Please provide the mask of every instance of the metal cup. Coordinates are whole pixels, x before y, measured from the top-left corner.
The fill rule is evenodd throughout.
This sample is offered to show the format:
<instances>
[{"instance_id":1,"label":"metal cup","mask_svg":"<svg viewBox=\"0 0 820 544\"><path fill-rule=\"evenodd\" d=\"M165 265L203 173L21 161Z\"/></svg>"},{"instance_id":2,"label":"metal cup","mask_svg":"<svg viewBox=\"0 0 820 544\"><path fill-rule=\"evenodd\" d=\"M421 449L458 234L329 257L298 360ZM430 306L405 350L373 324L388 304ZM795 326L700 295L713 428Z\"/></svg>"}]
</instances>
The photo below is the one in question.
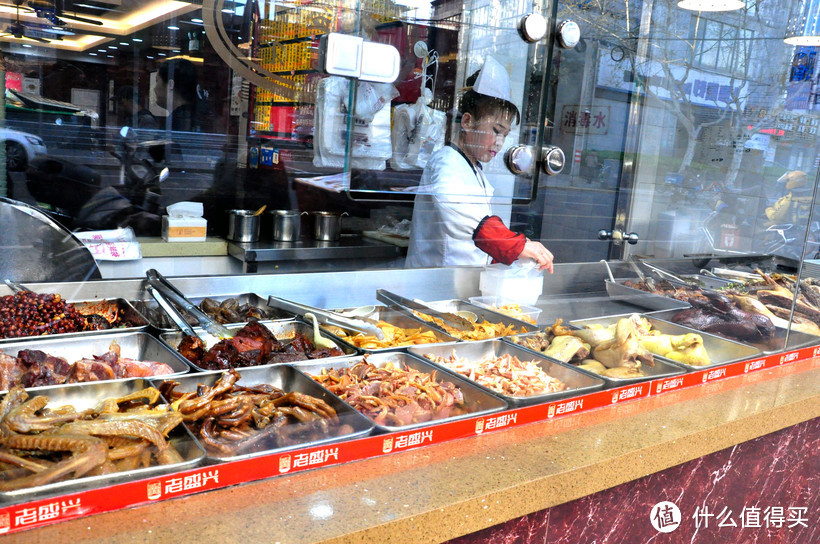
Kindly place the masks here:
<instances>
[{"instance_id":1,"label":"metal cup","mask_svg":"<svg viewBox=\"0 0 820 544\"><path fill-rule=\"evenodd\" d=\"M260 215L254 215L255 212L251 210L236 210L228 210L229 217L227 238L232 241L245 243L258 241L260 229Z\"/></svg>"},{"instance_id":2,"label":"metal cup","mask_svg":"<svg viewBox=\"0 0 820 544\"><path fill-rule=\"evenodd\" d=\"M295 242L300 240L301 215L298 210L272 210L270 213L273 219L273 240L287 242Z\"/></svg>"},{"instance_id":3,"label":"metal cup","mask_svg":"<svg viewBox=\"0 0 820 544\"><path fill-rule=\"evenodd\" d=\"M341 219L342 215L348 215L347 212L340 213L336 212L319 211L317 212L310 212L314 215L313 232L313 236L316 241L338 241L341 237Z\"/></svg>"}]
</instances>

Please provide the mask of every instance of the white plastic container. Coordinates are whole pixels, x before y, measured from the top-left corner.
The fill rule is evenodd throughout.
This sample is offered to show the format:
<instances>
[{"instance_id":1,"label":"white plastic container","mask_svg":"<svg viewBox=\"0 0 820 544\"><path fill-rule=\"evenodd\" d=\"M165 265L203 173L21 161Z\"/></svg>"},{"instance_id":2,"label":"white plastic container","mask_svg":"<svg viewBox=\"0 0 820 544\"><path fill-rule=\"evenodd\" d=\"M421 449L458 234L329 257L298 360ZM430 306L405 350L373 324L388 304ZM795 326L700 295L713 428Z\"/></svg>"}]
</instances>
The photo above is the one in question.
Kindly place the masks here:
<instances>
[{"instance_id":1,"label":"white plastic container","mask_svg":"<svg viewBox=\"0 0 820 544\"><path fill-rule=\"evenodd\" d=\"M542 310L534 306L525 305L515 301L497 296L482 296L478 297L470 297L468 302L482 307L508 315L511 317L536 325Z\"/></svg>"},{"instance_id":2,"label":"white plastic container","mask_svg":"<svg viewBox=\"0 0 820 544\"><path fill-rule=\"evenodd\" d=\"M479 286L482 296L495 296L510 300L521 304L534 305L542 293L543 287L543 274L532 264L520 264L516 262L509 266L501 264L495 264L487 266L480 276L480 282Z\"/></svg>"}]
</instances>

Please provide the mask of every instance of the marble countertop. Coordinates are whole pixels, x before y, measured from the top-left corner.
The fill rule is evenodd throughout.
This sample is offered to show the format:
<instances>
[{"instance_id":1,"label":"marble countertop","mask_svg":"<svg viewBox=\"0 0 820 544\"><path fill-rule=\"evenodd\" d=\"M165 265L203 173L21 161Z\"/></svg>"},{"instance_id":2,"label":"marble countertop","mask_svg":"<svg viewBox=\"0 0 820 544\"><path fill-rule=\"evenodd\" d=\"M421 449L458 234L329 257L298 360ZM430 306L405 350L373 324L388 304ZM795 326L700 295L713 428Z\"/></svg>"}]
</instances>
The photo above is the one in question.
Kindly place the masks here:
<instances>
[{"instance_id":1,"label":"marble countertop","mask_svg":"<svg viewBox=\"0 0 820 544\"><path fill-rule=\"evenodd\" d=\"M103 543L228 542L241 538L249 542L292 543L414 543L439 542L597 492L820 416L820 362L818 358L560 418L372 459L252 483L77 520L3 537L3 544L41 542Z\"/></svg>"}]
</instances>

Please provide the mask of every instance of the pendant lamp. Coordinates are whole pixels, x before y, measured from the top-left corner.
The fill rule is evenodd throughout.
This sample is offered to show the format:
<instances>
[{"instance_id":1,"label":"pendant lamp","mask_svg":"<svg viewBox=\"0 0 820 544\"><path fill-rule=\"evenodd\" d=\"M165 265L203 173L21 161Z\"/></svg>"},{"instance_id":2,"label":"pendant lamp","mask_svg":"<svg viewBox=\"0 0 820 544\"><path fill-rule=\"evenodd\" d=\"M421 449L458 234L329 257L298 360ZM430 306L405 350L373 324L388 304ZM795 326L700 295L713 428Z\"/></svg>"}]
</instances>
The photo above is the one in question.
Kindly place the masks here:
<instances>
[{"instance_id":1,"label":"pendant lamp","mask_svg":"<svg viewBox=\"0 0 820 544\"><path fill-rule=\"evenodd\" d=\"M733 11L745 7L745 2L742 0L680 0L677 5L679 8L693 11L710 12Z\"/></svg>"}]
</instances>

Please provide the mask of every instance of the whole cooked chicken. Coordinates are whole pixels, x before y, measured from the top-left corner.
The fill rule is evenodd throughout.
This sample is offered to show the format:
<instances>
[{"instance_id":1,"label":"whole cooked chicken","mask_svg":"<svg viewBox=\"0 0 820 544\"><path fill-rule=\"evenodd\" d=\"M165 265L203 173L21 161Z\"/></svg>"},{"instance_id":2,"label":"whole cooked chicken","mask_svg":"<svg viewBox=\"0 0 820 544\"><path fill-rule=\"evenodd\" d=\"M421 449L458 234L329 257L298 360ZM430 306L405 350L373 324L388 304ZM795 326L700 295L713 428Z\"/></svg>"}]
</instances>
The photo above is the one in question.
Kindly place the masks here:
<instances>
[{"instance_id":1,"label":"whole cooked chicken","mask_svg":"<svg viewBox=\"0 0 820 544\"><path fill-rule=\"evenodd\" d=\"M598 344L593 350L593 357L608 368L624 367L638 369L644 364L654 367L654 358L651 352L641 344L639 331L633 319L620 319L615 326L615 334L613 339Z\"/></svg>"}]
</instances>

